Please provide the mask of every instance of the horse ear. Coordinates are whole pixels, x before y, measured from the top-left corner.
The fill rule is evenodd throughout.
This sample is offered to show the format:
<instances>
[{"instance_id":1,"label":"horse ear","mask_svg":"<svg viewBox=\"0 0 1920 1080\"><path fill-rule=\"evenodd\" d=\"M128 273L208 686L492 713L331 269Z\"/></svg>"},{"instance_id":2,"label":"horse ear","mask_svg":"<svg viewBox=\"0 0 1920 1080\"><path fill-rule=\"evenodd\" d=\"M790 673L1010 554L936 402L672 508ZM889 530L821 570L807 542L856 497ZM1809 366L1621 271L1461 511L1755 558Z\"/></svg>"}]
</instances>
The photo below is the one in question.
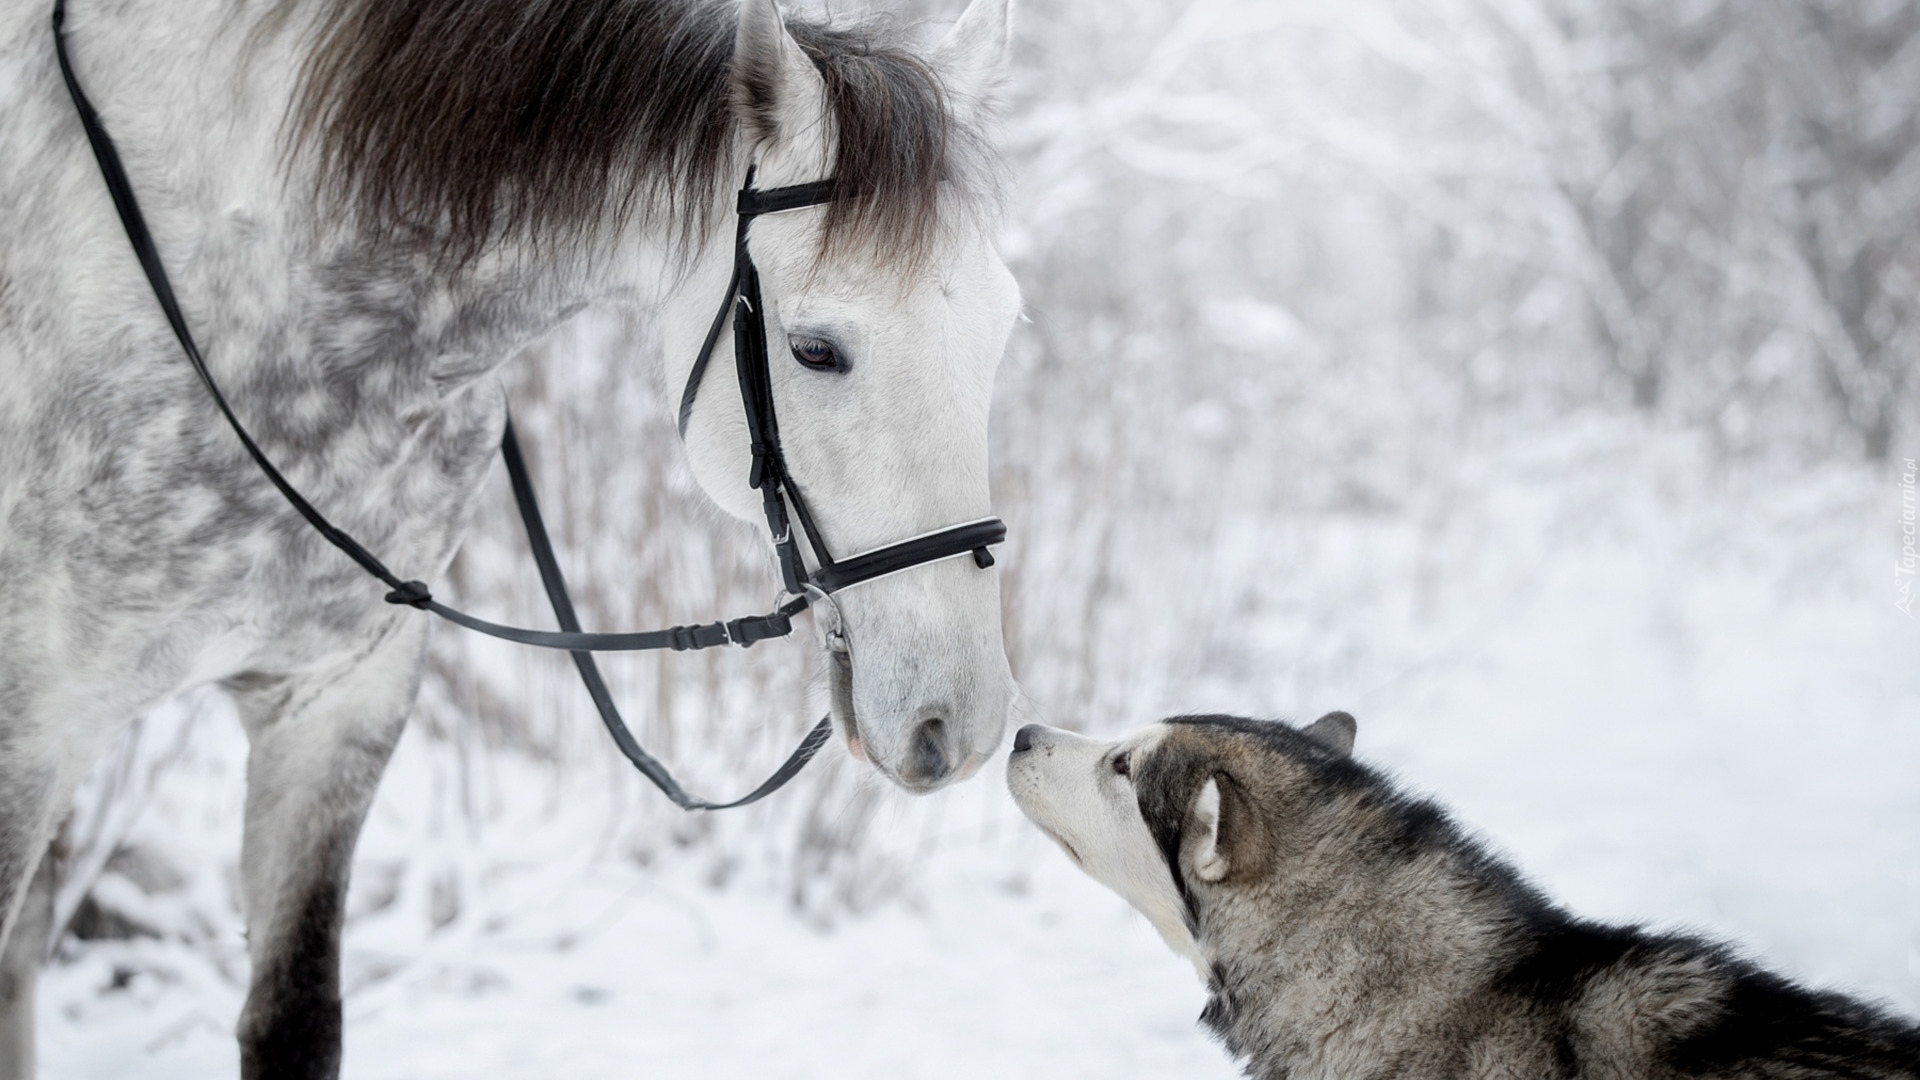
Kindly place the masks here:
<instances>
[{"instance_id":1,"label":"horse ear","mask_svg":"<svg viewBox=\"0 0 1920 1080\"><path fill-rule=\"evenodd\" d=\"M973 0L935 48L931 57L958 114L977 124L997 111L1010 64L1012 0Z\"/></svg>"},{"instance_id":2,"label":"horse ear","mask_svg":"<svg viewBox=\"0 0 1920 1080\"><path fill-rule=\"evenodd\" d=\"M731 77L735 109L740 119L757 141L774 143L820 124L824 110L824 85L816 69L787 30L775 0L741 0Z\"/></svg>"},{"instance_id":3,"label":"horse ear","mask_svg":"<svg viewBox=\"0 0 1920 1080\"><path fill-rule=\"evenodd\" d=\"M1303 733L1340 757L1350 757L1355 739L1357 724L1351 715L1341 710L1326 714L1304 729Z\"/></svg>"}]
</instances>

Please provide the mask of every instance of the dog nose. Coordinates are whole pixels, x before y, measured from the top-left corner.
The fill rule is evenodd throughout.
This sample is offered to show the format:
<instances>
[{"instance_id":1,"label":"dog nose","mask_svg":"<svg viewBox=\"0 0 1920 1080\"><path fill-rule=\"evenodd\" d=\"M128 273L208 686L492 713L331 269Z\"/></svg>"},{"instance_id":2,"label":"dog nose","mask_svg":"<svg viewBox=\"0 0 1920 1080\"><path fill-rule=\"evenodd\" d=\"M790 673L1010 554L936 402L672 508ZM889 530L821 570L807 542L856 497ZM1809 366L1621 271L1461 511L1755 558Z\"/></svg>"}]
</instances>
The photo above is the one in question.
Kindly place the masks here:
<instances>
[{"instance_id":1,"label":"dog nose","mask_svg":"<svg viewBox=\"0 0 1920 1080\"><path fill-rule=\"evenodd\" d=\"M1030 724L1021 727L1016 733L1013 743L1013 752L1017 753L1028 751L1031 747L1031 735L1039 725Z\"/></svg>"}]
</instances>

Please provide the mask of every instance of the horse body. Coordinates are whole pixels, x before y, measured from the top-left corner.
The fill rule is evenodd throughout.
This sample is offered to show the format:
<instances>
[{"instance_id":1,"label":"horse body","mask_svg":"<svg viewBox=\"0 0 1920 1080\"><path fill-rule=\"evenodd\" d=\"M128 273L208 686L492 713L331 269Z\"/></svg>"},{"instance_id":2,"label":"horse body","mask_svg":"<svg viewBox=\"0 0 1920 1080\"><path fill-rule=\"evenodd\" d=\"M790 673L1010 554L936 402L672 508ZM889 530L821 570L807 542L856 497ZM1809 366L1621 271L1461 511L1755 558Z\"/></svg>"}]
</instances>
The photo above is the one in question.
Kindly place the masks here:
<instances>
[{"instance_id":1,"label":"horse body","mask_svg":"<svg viewBox=\"0 0 1920 1080\"><path fill-rule=\"evenodd\" d=\"M47 868L34 871L81 774L133 717L184 687L219 681L233 694L251 741L241 890L255 970L240 1030L246 1076L334 1076L339 1061L338 932L353 841L417 688L427 615L381 602L384 590L315 534L262 478L179 353L129 249L56 68L45 5L7 0L0 12L0 573L0 1079L31 1076L31 975L44 950ZM729 274L732 190L749 159L767 187L823 178L836 160L833 100L768 0L726 14L732 124L711 186L677 192L675 221L657 213L583 214L578 232L496 227L451 263L434 217L411 223L424 243L332 206L314 179L321 153L288 136L316 40L327 40L327 6L184 0L148 5L81 1L67 15L76 68L119 147L187 315L215 376L267 453L306 496L403 575L434 581L454 554L499 440L505 410L496 367L586 304L630 304L656 319L672 380L683 379ZM816 210L764 219L752 238L776 328L829 336L855 359L844 377L780 365L775 384L790 460L836 549L854 551L986 512L985 398L1018 298L986 239L986 222L945 195L922 269L904 269L870 249L830 255ZM835 668L835 712L852 745L894 779L921 791L967 773L997 743L1009 693L993 578L948 562L864 586L840 602L855 661ZM715 363L686 431L694 472L725 510L751 521L758 513L730 371ZM978 0L935 56L958 108L986 94L1005 57L1005 4ZM553 0L555 18L588 9L671 14L684 0ZM709 226L689 244L677 233L690 219Z\"/></svg>"},{"instance_id":2,"label":"horse body","mask_svg":"<svg viewBox=\"0 0 1920 1080\"><path fill-rule=\"evenodd\" d=\"M260 665L292 669L362 647L394 622L355 567L330 553L261 479L183 360L137 267L54 67L44 5L9 3L0 62L21 77L0 112L0 162L0 375L7 390L0 397L0 572L6 584L6 713L46 693L62 696L63 729L110 725L186 683L227 677ZM122 148L187 311L217 376L244 408L248 425L299 487L392 561L430 576L449 559L499 433L501 402L491 369L558 319L565 284L511 269L459 285L357 251L345 229L325 236L279 171L275 129L299 61L281 39L252 54L229 4L185 2L154 10L77 6L71 16L77 63Z\"/></svg>"}]
</instances>

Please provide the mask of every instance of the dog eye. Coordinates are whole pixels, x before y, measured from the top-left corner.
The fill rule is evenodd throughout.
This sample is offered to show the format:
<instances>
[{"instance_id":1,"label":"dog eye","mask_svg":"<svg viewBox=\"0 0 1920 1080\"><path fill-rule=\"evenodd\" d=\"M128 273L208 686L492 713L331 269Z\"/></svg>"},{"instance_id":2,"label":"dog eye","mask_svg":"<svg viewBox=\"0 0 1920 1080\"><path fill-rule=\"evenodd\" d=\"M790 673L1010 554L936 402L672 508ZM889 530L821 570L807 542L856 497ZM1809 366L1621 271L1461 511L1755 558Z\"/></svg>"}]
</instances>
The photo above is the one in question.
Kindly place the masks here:
<instances>
[{"instance_id":1,"label":"dog eye","mask_svg":"<svg viewBox=\"0 0 1920 1080\"><path fill-rule=\"evenodd\" d=\"M812 370L843 373L850 369L850 364L846 362L832 342L818 337L795 335L789 337L789 345L793 356L800 364Z\"/></svg>"},{"instance_id":2,"label":"dog eye","mask_svg":"<svg viewBox=\"0 0 1920 1080\"><path fill-rule=\"evenodd\" d=\"M1130 777L1131 770L1130 757L1125 754L1117 754L1113 759L1111 765L1113 772L1122 777Z\"/></svg>"}]
</instances>

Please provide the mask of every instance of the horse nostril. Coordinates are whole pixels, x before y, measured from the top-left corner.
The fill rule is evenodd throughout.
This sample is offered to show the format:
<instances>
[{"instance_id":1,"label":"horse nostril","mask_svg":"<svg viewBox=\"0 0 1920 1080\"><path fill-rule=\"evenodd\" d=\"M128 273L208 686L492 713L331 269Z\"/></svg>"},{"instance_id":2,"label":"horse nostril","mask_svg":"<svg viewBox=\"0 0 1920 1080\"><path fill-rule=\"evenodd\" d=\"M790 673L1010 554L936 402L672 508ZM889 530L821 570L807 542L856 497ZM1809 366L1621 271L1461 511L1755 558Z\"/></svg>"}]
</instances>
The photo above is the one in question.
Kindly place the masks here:
<instances>
[{"instance_id":1,"label":"horse nostril","mask_svg":"<svg viewBox=\"0 0 1920 1080\"><path fill-rule=\"evenodd\" d=\"M918 778L931 781L944 776L950 768L945 721L937 717L925 720L917 729L913 738L910 771Z\"/></svg>"},{"instance_id":2,"label":"horse nostril","mask_svg":"<svg viewBox=\"0 0 1920 1080\"><path fill-rule=\"evenodd\" d=\"M1030 724L1021 727L1016 733L1013 745L1013 751L1017 753L1031 750L1031 734L1037 726Z\"/></svg>"}]
</instances>

